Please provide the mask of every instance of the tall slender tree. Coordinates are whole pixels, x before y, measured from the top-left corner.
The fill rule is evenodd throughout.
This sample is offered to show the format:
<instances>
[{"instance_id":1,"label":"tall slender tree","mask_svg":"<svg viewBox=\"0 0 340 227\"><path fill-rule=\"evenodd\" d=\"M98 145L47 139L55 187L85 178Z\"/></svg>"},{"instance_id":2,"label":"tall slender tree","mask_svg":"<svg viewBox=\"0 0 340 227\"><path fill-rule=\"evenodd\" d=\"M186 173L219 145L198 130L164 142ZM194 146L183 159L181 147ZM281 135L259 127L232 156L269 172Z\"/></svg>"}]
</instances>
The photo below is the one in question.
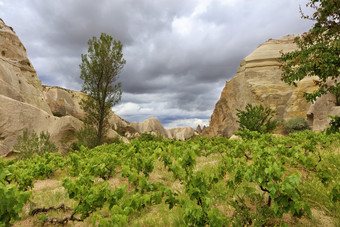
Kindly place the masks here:
<instances>
[{"instance_id":1,"label":"tall slender tree","mask_svg":"<svg viewBox=\"0 0 340 227\"><path fill-rule=\"evenodd\" d=\"M340 83L339 79L340 73L340 0L310 0L310 2L306 5L316 10L312 16L304 15L300 8L302 18L315 21L314 25L310 30L310 31L295 39L295 43L298 45L298 50L289 53L285 53L281 55L283 73L282 76L283 81L291 85L292 84L296 86L296 82L301 80L307 76L318 76L318 79L313 82L318 85L318 89L311 93L306 93L305 97L307 101L313 102L320 96L329 92L336 96L337 105L340 105Z\"/></svg>"},{"instance_id":2,"label":"tall slender tree","mask_svg":"<svg viewBox=\"0 0 340 227\"><path fill-rule=\"evenodd\" d=\"M110 36L102 32L99 39L94 37L88 41L89 48L87 54L81 54L82 62L80 65L81 73L80 78L84 81L82 87L82 91L87 94L87 97L81 101L81 108L85 111L86 115L84 122L86 127L94 127L96 134L96 145L100 145L105 137L109 126L108 119L111 108L121 100L122 91L121 90L121 83L117 83L118 75L122 70L126 61L124 60L122 50L123 46L121 42L115 40Z\"/></svg>"}]
</instances>

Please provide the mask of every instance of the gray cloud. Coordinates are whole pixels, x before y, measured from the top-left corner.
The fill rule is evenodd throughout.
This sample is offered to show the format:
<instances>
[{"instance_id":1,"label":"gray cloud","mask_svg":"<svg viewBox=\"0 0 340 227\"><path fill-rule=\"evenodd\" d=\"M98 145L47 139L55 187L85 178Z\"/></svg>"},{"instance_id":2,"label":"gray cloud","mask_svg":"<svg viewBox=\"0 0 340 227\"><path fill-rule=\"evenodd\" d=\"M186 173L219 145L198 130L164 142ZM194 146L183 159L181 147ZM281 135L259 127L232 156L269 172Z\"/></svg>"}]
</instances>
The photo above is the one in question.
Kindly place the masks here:
<instances>
[{"instance_id":1,"label":"gray cloud","mask_svg":"<svg viewBox=\"0 0 340 227\"><path fill-rule=\"evenodd\" d=\"M161 120L167 127L188 125L193 126L198 123L207 123L226 81L233 77L242 59L252 52L257 46L270 38L278 38L284 35L307 32L312 22L300 19L299 5L304 6L308 0L188 0L161 0L157 1L147 0L101 0L97 1L85 0L62 1L58 0L8 1L0 0L1 17L9 25L13 27L26 47L30 58L36 69L43 84L63 86L70 89L80 90L82 82L79 77L80 54L87 52L87 41L93 36L98 36L102 32L109 34L124 44L124 57L127 63L120 77L123 91L123 98L120 104L113 109L129 121L141 121L148 117L153 116Z\"/></svg>"}]
</instances>

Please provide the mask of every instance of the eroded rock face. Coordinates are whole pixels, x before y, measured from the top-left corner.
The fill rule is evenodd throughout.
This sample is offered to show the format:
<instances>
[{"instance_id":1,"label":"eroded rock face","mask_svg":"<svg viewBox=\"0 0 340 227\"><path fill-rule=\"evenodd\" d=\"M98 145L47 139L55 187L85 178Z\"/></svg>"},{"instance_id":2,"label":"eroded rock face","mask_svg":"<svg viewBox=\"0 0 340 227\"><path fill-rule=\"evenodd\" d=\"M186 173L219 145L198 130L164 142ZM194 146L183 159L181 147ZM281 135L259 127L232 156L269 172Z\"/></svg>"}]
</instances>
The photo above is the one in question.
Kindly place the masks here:
<instances>
[{"instance_id":1,"label":"eroded rock face","mask_svg":"<svg viewBox=\"0 0 340 227\"><path fill-rule=\"evenodd\" d=\"M287 52L293 51L297 48L293 41L296 36L286 36L279 39L271 39L261 45L253 52L242 61L235 77L226 83L219 100L216 104L214 111L211 117L210 126L203 130L203 135L208 136L223 136L230 137L238 128L237 118L236 114L238 109L244 109L248 103L255 105L261 104L274 110L278 113L277 120L285 120L299 116L305 117L309 109L311 104L306 102L303 96L304 92L311 92L317 88L312 81L317 78L309 77L299 82L297 87L290 86L281 81L281 76L280 63L277 59L281 56L280 51Z\"/></svg>"},{"instance_id":2,"label":"eroded rock face","mask_svg":"<svg viewBox=\"0 0 340 227\"><path fill-rule=\"evenodd\" d=\"M136 130L141 133L152 133L156 135L160 135L164 137L165 138L170 138L171 136L169 132L164 128L158 119L151 117L149 119L145 120L142 122L141 123L133 122L129 125L132 127Z\"/></svg>"},{"instance_id":3,"label":"eroded rock face","mask_svg":"<svg viewBox=\"0 0 340 227\"><path fill-rule=\"evenodd\" d=\"M25 48L12 28L8 26L0 19L0 94L21 102L27 103L47 112L50 115L51 111L44 99L42 92L41 82L38 78L35 70L28 58Z\"/></svg>"},{"instance_id":4,"label":"eroded rock face","mask_svg":"<svg viewBox=\"0 0 340 227\"><path fill-rule=\"evenodd\" d=\"M46 102L43 95L41 82L37 76L36 71L27 57L26 50L12 28L8 26L0 19L0 156L3 156L12 151L13 146L16 142L18 136L22 134L24 130L34 131L39 134L42 131L48 131L51 136L51 140L57 144L62 149L61 140L66 139L69 141L74 138L75 131L79 129L83 122L71 116L60 118L54 117L50 108Z\"/></svg>"},{"instance_id":5,"label":"eroded rock face","mask_svg":"<svg viewBox=\"0 0 340 227\"><path fill-rule=\"evenodd\" d=\"M307 121L308 119L310 125L312 125L312 129L315 131L322 131L326 129L329 125L330 120L332 120L327 116L333 116L337 115L340 116L340 106L336 106L336 99L334 95L330 94L326 94L317 99L315 103L311 105L307 113Z\"/></svg>"},{"instance_id":6,"label":"eroded rock face","mask_svg":"<svg viewBox=\"0 0 340 227\"><path fill-rule=\"evenodd\" d=\"M74 139L75 132L80 129L82 125L81 121L71 116L67 116L59 118L49 114L45 111L30 104L24 103L8 97L0 95L0 101L1 105L0 110L0 157L5 155L11 151L17 140L17 136L22 134L24 130L34 131L38 134L43 131L48 131L50 134L51 141L56 143L60 148L63 139L71 140Z\"/></svg>"},{"instance_id":7,"label":"eroded rock face","mask_svg":"<svg viewBox=\"0 0 340 227\"><path fill-rule=\"evenodd\" d=\"M190 127L183 127L179 128L165 129L159 121L158 119L151 117L150 118L140 123L134 122L133 122L129 125L132 127L141 134L144 133L150 133L154 135L160 135L164 138L169 139L180 140L184 141L190 138L195 135L200 135L197 131Z\"/></svg>"},{"instance_id":8,"label":"eroded rock face","mask_svg":"<svg viewBox=\"0 0 340 227\"><path fill-rule=\"evenodd\" d=\"M168 129L169 132L171 136L170 140L171 139L181 140L184 141L194 136L198 136L200 134L192 128L190 127L183 127L181 128L176 128Z\"/></svg>"},{"instance_id":9,"label":"eroded rock face","mask_svg":"<svg viewBox=\"0 0 340 227\"><path fill-rule=\"evenodd\" d=\"M57 116L63 116L70 115L75 117L81 120L85 118L85 112L81 109L80 104L81 100L86 97L86 94L82 92L76 91L71 90L55 86L43 86L43 92L45 99L53 114ZM115 129L126 127L130 124L129 123L112 112L110 115L109 120L110 125Z\"/></svg>"},{"instance_id":10,"label":"eroded rock face","mask_svg":"<svg viewBox=\"0 0 340 227\"><path fill-rule=\"evenodd\" d=\"M189 127L187 128L177 128L168 130L164 128L158 120L154 118L150 118L140 123L132 122L131 124L112 112L109 118L109 122L113 129L128 138L132 138L139 137L143 133L151 133L155 135L160 135L168 139L172 139L185 140L191 137L195 134L195 130ZM84 93L70 90L59 87L53 86L43 86L43 92L45 99L51 110L54 115L59 116L64 116L69 115L75 117L79 119L83 119L86 113L81 109L80 104L81 100L87 96ZM111 130L108 136L111 137L117 136L118 135Z\"/></svg>"},{"instance_id":11,"label":"eroded rock face","mask_svg":"<svg viewBox=\"0 0 340 227\"><path fill-rule=\"evenodd\" d=\"M80 105L80 101L86 96L84 93L70 90L55 86L43 86L43 91L44 97L53 114L57 116L61 116L70 115L75 117L79 119L83 119L85 115L84 111L81 109Z\"/></svg>"}]
</instances>

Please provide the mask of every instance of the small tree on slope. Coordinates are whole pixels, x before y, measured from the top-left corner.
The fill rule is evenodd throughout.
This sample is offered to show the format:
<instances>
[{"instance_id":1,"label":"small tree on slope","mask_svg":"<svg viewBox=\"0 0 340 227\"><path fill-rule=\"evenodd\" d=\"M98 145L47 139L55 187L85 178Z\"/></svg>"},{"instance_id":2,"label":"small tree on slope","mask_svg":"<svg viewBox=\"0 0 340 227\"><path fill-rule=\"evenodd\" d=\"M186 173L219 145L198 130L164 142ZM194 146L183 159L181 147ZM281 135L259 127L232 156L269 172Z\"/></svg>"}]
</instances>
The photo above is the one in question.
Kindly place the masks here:
<instances>
[{"instance_id":1,"label":"small tree on slope","mask_svg":"<svg viewBox=\"0 0 340 227\"><path fill-rule=\"evenodd\" d=\"M94 127L96 131L96 145L100 145L105 137L108 127L109 127L108 120L111 108L120 101L122 93L121 90L121 83L116 83L119 74L122 70L126 62L123 58L122 50L123 46L120 41L113 40L112 36L102 33L99 39L94 37L88 41L89 48L88 49L88 54L81 55L82 59L82 63L80 65L81 73L80 77L84 82L81 90L87 94L87 98L82 100L81 105L82 109L86 112L85 125L89 125Z\"/></svg>"}]
</instances>

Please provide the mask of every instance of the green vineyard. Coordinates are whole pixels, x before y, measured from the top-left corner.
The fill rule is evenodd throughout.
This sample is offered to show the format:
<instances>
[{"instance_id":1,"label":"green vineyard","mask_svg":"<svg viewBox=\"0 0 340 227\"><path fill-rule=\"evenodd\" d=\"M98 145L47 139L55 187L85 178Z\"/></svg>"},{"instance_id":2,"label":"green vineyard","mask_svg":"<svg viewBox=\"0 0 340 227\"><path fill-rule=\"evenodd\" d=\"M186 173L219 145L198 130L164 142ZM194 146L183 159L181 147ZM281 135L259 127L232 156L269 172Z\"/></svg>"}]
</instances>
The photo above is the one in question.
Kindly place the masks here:
<instances>
[{"instance_id":1,"label":"green vineyard","mask_svg":"<svg viewBox=\"0 0 340 227\"><path fill-rule=\"evenodd\" d=\"M164 139L160 141L135 139L128 144L123 143L104 145L91 149L81 147L79 151L71 151L65 157L58 153L48 153L25 160L0 159L0 226L21 225L26 221L38 225L53 223L81 226L249 226L322 225L324 220L335 226L340 225L340 133L329 135L307 131L296 133L289 136L278 136L246 131L238 133L243 140L229 140L225 138L194 138L184 142ZM45 181L45 188L39 189L34 186Z\"/></svg>"}]
</instances>

